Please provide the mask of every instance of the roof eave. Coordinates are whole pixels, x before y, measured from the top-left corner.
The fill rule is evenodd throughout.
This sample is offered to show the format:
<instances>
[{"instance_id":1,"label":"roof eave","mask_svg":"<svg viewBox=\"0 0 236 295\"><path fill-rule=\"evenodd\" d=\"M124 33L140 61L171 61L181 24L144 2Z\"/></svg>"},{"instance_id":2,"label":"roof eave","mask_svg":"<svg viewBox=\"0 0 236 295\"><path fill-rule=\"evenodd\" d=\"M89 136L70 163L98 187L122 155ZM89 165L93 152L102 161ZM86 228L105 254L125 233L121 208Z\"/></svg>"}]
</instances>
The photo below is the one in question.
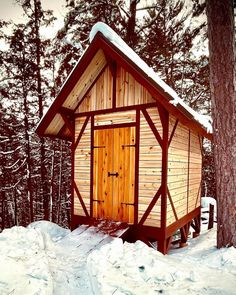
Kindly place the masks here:
<instances>
[{"instance_id":1,"label":"roof eave","mask_svg":"<svg viewBox=\"0 0 236 295\"><path fill-rule=\"evenodd\" d=\"M62 86L58 94L55 99L50 106L47 111L41 119L37 127L36 126L35 132L40 136L47 136L49 135L45 135L45 130L46 132L47 127L65 101L71 90L75 85L78 80L78 79L83 73L86 68L88 62L92 59L96 52L99 48L99 42L100 36L96 36L93 40L90 45L86 50L86 51L70 73L69 76L66 81Z\"/></svg>"},{"instance_id":2,"label":"roof eave","mask_svg":"<svg viewBox=\"0 0 236 295\"><path fill-rule=\"evenodd\" d=\"M160 86L130 59L118 48L111 42L106 38L99 32L98 32L96 36L96 38L98 34L101 39L102 43L102 49L104 50L108 50L107 54L111 53L111 49L114 53L116 53L131 66L140 77L144 77L150 86L154 88L153 90L158 93L160 96L166 100L164 101L157 96L156 97L156 98L161 105L166 108L172 113L176 113L175 108L179 112L181 116L180 121L184 116L189 122L193 122L196 126L196 128L201 135L211 140L212 140L213 135L206 130L204 126L203 126L195 119L193 115L186 110L181 104L174 105L170 102L174 100L172 96L168 93L163 90ZM110 48L106 47L107 44Z\"/></svg>"},{"instance_id":3,"label":"roof eave","mask_svg":"<svg viewBox=\"0 0 236 295\"><path fill-rule=\"evenodd\" d=\"M140 68L127 56L100 32L98 32L87 49L70 74L54 101L51 105L48 110L39 123L36 129L36 133L40 136L46 136L45 131L47 127L65 101L71 90L75 85L79 78L83 73L88 63L95 54L100 47L103 51L104 49L105 54L110 55L114 59L120 61L121 64L126 64L131 72L131 74L135 73L135 76L142 82L149 85L150 92L155 94L155 97L161 105L167 109L171 113L175 115L182 121L190 125L196 129L203 136L211 140L212 140L212 134L207 132L207 130L194 118L192 114L187 111L184 107L179 104L175 105L172 104L173 98L170 94L166 92L150 77Z\"/></svg>"}]
</instances>

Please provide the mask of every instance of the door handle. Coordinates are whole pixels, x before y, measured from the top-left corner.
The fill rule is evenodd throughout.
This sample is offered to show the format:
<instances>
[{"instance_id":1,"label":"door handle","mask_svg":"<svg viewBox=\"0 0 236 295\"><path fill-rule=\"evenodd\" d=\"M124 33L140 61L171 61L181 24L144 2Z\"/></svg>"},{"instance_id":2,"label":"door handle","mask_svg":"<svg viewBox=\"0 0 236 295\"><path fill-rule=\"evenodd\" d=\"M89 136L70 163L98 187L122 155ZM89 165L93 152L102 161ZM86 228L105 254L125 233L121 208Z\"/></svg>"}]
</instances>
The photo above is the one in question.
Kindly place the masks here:
<instances>
[{"instance_id":1,"label":"door handle","mask_svg":"<svg viewBox=\"0 0 236 295\"><path fill-rule=\"evenodd\" d=\"M119 173L118 175L118 172L113 173L109 172L108 173L108 177L113 176L118 177Z\"/></svg>"}]
</instances>

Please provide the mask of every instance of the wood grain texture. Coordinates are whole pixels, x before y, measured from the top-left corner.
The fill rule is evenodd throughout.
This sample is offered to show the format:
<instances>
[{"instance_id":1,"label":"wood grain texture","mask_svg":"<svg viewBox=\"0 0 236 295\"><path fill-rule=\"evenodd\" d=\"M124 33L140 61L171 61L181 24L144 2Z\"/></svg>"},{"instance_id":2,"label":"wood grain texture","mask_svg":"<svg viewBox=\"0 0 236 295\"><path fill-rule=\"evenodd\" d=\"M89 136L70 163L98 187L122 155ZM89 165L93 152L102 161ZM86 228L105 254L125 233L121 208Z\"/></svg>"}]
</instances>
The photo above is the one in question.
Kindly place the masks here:
<instances>
[{"instance_id":1,"label":"wood grain texture","mask_svg":"<svg viewBox=\"0 0 236 295\"><path fill-rule=\"evenodd\" d=\"M139 194L138 217L139 223L152 200L159 188L161 184L162 162L162 151L160 146L155 136L150 128L148 123L141 113L140 120L140 144L139 167ZM161 201L159 198L157 202L154 206L149 215L144 223L146 225L160 227L161 217ZM153 122L158 131L162 135L162 126L159 117L158 112L156 107L151 109L147 109L148 115L152 116Z\"/></svg>"},{"instance_id":2,"label":"wood grain texture","mask_svg":"<svg viewBox=\"0 0 236 295\"><path fill-rule=\"evenodd\" d=\"M200 206L199 188L201 183L202 157L201 152L201 148L198 135L189 130L188 128L180 123L179 122L172 137L168 152L168 187L178 219L181 218L196 208ZM175 222L176 218L171 203L168 199L167 204L167 226ZM172 132L176 121L174 117L170 117L169 132Z\"/></svg>"},{"instance_id":3,"label":"wood grain texture","mask_svg":"<svg viewBox=\"0 0 236 295\"><path fill-rule=\"evenodd\" d=\"M75 150L74 161L74 180L81 195L85 204L86 208L89 213L90 210L90 154L91 150L90 143L90 136L91 130L90 120L89 120L79 142ZM76 192L74 192L74 214L77 215L85 216L85 213L81 205L77 196ZM86 117L82 118L76 118L75 123L75 139L77 139L86 120Z\"/></svg>"},{"instance_id":4,"label":"wood grain texture","mask_svg":"<svg viewBox=\"0 0 236 295\"><path fill-rule=\"evenodd\" d=\"M76 113L80 113L99 110L108 109L112 108L112 101L113 83L113 79L111 71L109 66L107 66L104 71L98 79L95 84L83 100L82 102L76 111Z\"/></svg>"},{"instance_id":5,"label":"wood grain texture","mask_svg":"<svg viewBox=\"0 0 236 295\"><path fill-rule=\"evenodd\" d=\"M120 66L118 66L117 69L116 95L117 99L117 107L120 107L133 105L144 104L152 102L155 102L155 100L145 87L135 80L133 76Z\"/></svg>"},{"instance_id":6,"label":"wood grain texture","mask_svg":"<svg viewBox=\"0 0 236 295\"><path fill-rule=\"evenodd\" d=\"M94 121L95 119L95 126L111 125L115 124L130 123L135 122L136 120L136 112L135 110L131 110L131 111L120 112L116 112L108 114L100 115L96 115Z\"/></svg>"},{"instance_id":7,"label":"wood grain texture","mask_svg":"<svg viewBox=\"0 0 236 295\"><path fill-rule=\"evenodd\" d=\"M96 79L99 74L103 70L107 63L104 53L101 49L99 49L93 58L76 84L73 88L63 104L63 108L64 107L74 110L80 102L80 101L84 96L91 85Z\"/></svg>"},{"instance_id":8,"label":"wood grain texture","mask_svg":"<svg viewBox=\"0 0 236 295\"><path fill-rule=\"evenodd\" d=\"M135 127L124 127L126 128L103 129L95 131L94 167L94 193L93 216L97 218L104 218L117 221L121 221L129 223L133 223L134 219L134 195L135 163ZM109 173L116 174L117 172L117 176L108 176Z\"/></svg>"}]
</instances>

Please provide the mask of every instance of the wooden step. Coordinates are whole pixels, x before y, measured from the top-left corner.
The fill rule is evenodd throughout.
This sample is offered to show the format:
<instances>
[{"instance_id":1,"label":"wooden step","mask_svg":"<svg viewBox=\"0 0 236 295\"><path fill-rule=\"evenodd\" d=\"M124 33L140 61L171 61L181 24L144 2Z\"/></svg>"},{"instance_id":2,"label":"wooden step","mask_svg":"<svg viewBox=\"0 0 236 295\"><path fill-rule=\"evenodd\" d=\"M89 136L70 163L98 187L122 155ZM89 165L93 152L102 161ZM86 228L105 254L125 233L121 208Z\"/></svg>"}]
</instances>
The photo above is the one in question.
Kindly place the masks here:
<instances>
[{"instance_id":1,"label":"wooden step","mask_svg":"<svg viewBox=\"0 0 236 295\"><path fill-rule=\"evenodd\" d=\"M92 225L95 226L97 228L97 232L101 232L108 235L113 237L117 237L122 238L123 235L128 231L129 227L129 226L127 223L117 222L109 220L96 220L94 224Z\"/></svg>"}]
</instances>

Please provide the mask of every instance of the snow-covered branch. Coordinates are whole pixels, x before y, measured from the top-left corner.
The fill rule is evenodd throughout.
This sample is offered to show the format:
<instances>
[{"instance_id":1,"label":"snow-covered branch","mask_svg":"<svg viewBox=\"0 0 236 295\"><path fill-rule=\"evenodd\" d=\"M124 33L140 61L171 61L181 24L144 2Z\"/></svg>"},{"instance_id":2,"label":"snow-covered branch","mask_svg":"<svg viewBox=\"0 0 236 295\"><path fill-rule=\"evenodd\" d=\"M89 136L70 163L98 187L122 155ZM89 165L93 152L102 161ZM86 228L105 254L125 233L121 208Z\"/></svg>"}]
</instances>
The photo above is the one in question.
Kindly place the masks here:
<instances>
[{"instance_id":1,"label":"snow-covered branch","mask_svg":"<svg viewBox=\"0 0 236 295\"><path fill-rule=\"evenodd\" d=\"M0 151L0 154L3 155L9 155L14 153L23 147L21 146L19 146L15 149L10 151L4 152L5 151Z\"/></svg>"}]
</instances>

